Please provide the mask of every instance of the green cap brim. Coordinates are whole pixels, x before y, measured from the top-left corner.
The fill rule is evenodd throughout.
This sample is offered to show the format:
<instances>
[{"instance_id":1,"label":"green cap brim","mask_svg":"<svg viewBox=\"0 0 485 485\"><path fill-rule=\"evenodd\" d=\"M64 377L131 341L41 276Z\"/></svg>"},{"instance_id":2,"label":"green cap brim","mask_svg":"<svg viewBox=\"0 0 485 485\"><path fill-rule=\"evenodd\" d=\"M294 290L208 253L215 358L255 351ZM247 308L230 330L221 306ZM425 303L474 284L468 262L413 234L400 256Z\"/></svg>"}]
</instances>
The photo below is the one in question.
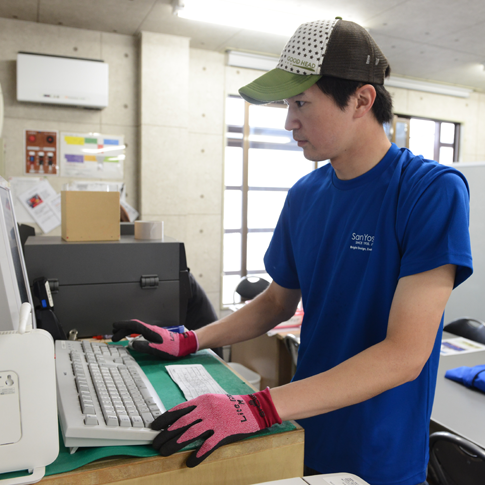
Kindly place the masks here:
<instances>
[{"instance_id":1,"label":"green cap brim","mask_svg":"<svg viewBox=\"0 0 485 485\"><path fill-rule=\"evenodd\" d=\"M322 76L312 74L304 75L292 73L278 68L274 68L249 84L239 89L239 94L248 102L254 104L265 104L274 101L279 101L300 94L318 81Z\"/></svg>"}]
</instances>

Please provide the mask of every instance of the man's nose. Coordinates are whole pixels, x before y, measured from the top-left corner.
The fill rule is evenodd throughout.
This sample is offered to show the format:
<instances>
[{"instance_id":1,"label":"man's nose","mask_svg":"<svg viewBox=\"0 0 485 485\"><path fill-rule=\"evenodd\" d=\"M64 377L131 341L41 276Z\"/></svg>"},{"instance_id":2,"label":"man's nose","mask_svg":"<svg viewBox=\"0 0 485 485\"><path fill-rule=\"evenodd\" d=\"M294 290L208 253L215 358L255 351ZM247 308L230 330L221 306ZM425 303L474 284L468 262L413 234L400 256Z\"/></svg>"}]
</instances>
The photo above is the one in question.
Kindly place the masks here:
<instances>
[{"instance_id":1,"label":"man's nose","mask_svg":"<svg viewBox=\"0 0 485 485\"><path fill-rule=\"evenodd\" d=\"M285 123L285 129L289 131L292 131L301 127L301 125L299 121L295 116L290 108L288 108L287 115Z\"/></svg>"}]
</instances>

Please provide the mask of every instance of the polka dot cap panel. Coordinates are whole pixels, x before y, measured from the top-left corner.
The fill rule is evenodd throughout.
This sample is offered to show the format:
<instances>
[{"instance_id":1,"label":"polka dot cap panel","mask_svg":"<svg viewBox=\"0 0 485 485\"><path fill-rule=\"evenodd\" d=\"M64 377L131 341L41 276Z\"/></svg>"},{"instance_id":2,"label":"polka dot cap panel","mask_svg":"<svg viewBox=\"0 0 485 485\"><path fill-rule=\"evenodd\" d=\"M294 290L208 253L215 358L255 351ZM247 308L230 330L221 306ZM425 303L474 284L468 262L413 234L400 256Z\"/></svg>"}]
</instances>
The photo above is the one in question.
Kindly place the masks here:
<instances>
[{"instance_id":1,"label":"polka dot cap panel","mask_svg":"<svg viewBox=\"0 0 485 485\"><path fill-rule=\"evenodd\" d=\"M329 40L334 27L339 19L335 20L323 20L305 23L301 25L287 43L281 55L277 68L300 75L319 74Z\"/></svg>"}]
</instances>

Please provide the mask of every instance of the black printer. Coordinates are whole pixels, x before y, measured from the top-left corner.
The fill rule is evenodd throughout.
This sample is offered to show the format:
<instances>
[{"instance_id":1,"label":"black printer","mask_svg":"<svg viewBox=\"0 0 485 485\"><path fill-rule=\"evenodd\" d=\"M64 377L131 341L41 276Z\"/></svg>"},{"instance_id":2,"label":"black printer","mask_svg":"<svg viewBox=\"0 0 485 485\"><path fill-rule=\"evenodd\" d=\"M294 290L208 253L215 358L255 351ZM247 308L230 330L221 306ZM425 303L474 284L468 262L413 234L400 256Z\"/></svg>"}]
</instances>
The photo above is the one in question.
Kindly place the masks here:
<instances>
[{"instance_id":1,"label":"black printer","mask_svg":"<svg viewBox=\"0 0 485 485\"><path fill-rule=\"evenodd\" d=\"M30 285L38 278L46 278L52 294L54 312L67 335L72 330L76 330L79 338L112 334L112 322L136 318L152 325L165 326L184 325L186 316L190 289L184 244L166 236L163 241L136 240L133 235L122 235L119 241L81 242L67 242L56 236L32 236L27 239L24 248L26 266Z\"/></svg>"}]
</instances>

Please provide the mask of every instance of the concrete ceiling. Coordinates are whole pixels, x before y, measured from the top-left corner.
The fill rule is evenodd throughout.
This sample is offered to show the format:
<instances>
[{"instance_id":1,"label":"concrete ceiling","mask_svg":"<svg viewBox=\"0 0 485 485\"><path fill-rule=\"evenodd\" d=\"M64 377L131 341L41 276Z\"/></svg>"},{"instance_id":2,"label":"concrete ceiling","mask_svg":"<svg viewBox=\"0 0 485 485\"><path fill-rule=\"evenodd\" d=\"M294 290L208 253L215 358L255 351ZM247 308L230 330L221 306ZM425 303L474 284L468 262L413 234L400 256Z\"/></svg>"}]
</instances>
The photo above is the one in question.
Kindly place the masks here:
<instances>
[{"instance_id":1,"label":"concrete ceiling","mask_svg":"<svg viewBox=\"0 0 485 485\"><path fill-rule=\"evenodd\" d=\"M389 60L394 76L402 76L468 87L485 92L485 0L339 0L221 0L226 2L239 3L241 8L253 10L255 16L264 8L288 12L288 16L309 12L309 20L333 18L337 15L358 22L369 30ZM222 52L229 49L279 55L289 36L265 34L250 30L221 26L178 18L172 14L171 0L0 0L0 17L84 29L132 35L146 31L191 37L191 47Z\"/></svg>"}]
</instances>

